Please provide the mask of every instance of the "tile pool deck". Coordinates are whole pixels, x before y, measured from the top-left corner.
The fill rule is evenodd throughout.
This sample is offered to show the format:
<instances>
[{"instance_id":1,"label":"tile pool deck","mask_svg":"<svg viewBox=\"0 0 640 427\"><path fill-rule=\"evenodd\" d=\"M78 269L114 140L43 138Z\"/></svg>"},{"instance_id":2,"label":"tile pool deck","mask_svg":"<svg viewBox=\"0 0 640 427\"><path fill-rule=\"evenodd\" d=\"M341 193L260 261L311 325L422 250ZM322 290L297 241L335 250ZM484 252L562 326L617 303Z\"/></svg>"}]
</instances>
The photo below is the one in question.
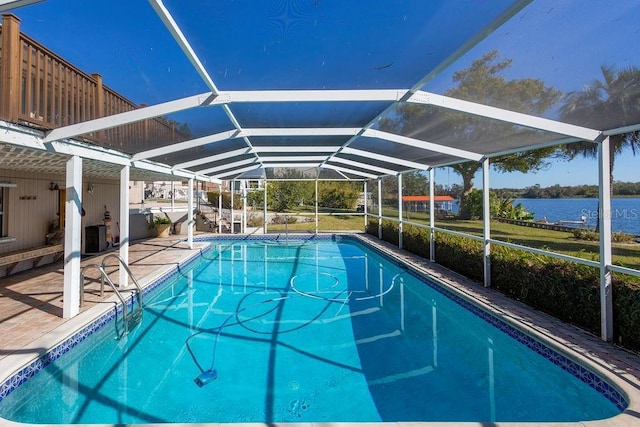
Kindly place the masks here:
<instances>
[{"instance_id":1,"label":"tile pool deck","mask_svg":"<svg viewBox=\"0 0 640 427\"><path fill-rule=\"evenodd\" d=\"M358 233L358 237L386 252L390 252L416 270L432 276L505 319L522 325L531 333L544 336L552 345L569 349L572 357L585 360L598 369L612 372L617 384L632 396L633 405L623 415L607 420L563 425L640 426L640 357L603 342L593 335L505 297L497 292L483 287L438 265L401 250L368 235ZM96 270L89 270L85 299L85 306L80 315L73 319L62 319L62 308L63 266L61 262L0 279L0 367L0 380L10 373L3 370L8 366L18 366L21 360L26 362L56 343L67 331L70 325L89 318L100 306L113 304L105 301L114 294L105 289L105 296L100 298ZM143 286L197 252L205 244L196 242L192 251L174 236L165 239L158 238L135 242L130 247L129 262L131 270ZM106 252L82 261L82 265L101 263L103 257L112 252ZM455 423L455 425L488 425L484 423ZM521 425L510 423L499 423L499 425ZM430 426L440 424L425 423ZM414 426L423 423L410 423Z\"/></svg>"}]
</instances>

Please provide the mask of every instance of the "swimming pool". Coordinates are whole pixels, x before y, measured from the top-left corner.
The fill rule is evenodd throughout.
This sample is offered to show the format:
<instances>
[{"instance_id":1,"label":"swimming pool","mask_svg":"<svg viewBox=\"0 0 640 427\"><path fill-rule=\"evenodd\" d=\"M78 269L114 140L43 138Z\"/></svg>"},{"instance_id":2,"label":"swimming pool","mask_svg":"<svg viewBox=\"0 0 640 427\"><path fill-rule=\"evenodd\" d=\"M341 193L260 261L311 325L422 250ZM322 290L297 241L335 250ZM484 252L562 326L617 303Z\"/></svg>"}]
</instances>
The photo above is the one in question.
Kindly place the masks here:
<instances>
[{"instance_id":1,"label":"swimming pool","mask_svg":"<svg viewBox=\"0 0 640 427\"><path fill-rule=\"evenodd\" d=\"M213 241L211 250L147 295L144 323L119 341L114 321L84 339L73 350L56 359L34 377L6 395L0 405L0 416L17 421L59 423L223 422L400 421L569 421L607 418L618 414L626 403L618 391L575 363L447 291L351 239ZM25 397L45 388L37 404L27 404Z\"/></svg>"}]
</instances>

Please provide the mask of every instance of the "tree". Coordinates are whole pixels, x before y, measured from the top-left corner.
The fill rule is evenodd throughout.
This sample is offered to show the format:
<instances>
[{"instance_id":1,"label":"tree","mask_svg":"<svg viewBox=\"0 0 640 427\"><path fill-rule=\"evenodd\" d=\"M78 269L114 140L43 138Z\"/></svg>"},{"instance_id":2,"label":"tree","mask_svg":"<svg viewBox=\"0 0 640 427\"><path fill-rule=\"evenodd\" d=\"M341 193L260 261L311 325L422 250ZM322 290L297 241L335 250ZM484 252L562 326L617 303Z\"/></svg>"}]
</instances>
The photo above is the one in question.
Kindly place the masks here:
<instances>
[{"instance_id":1,"label":"tree","mask_svg":"<svg viewBox=\"0 0 640 427\"><path fill-rule=\"evenodd\" d=\"M314 183L310 181L306 181L294 180L303 178L302 174L296 170L291 168L282 170L278 177L282 181L269 181L267 184L267 203L270 208L278 212L283 212L288 210L295 206L304 205L305 201L312 200L314 189Z\"/></svg>"},{"instance_id":2,"label":"tree","mask_svg":"<svg viewBox=\"0 0 640 427\"><path fill-rule=\"evenodd\" d=\"M402 173L403 195L429 195L429 185L427 177L420 171L414 171L410 172Z\"/></svg>"},{"instance_id":3,"label":"tree","mask_svg":"<svg viewBox=\"0 0 640 427\"><path fill-rule=\"evenodd\" d=\"M588 86L579 91L571 92L567 95L561 110L561 120L578 125L600 130L605 130L638 124L640 120L640 68L632 66L616 72L614 67L601 65L602 80L595 80ZM640 131L634 131L610 136L610 159L609 157L611 190L613 193L613 174L615 157L621 154L625 149L630 148L634 156L640 148ZM598 145L587 141L564 145L563 152L570 159L580 156L591 158L598 158Z\"/></svg>"},{"instance_id":4,"label":"tree","mask_svg":"<svg viewBox=\"0 0 640 427\"><path fill-rule=\"evenodd\" d=\"M324 207L340 209L353 209L355 206L357 201L361 194L362 188L360 182L331 182L323 181L318 183L318 201L320 206Z\"/></svg>"},{"instance_id":5,"label":"tree","mask_svg":"<svg viewBox=\"0 0 640 427\"><path fill-rule=\"evenodd\" d=\"M540 115L557 103L562 93L544 84L541 80L528 78L508 80L501 75L512 64L510 59L499 61L499 51L493 50L475 61L467 68L454 73L452 80L458 85L444 93L449 96L533 115ZM540 139L542 134L533 130L525 130L507 123L452 111L440 111L432 107L413 104L404 104L397 108L394 116L381 122L381 128L394 132L434 142L447 143L457 147L473 147L476 141L495 141L512 137L527 138L531 144ZM523 172L536 171L548 166L548 158L555 152L555 148L544 148L491 159L493 169L502 172L518 171ZM459 217L469 219L470 213L465 206L465 198L473 187L473 177L482 165L476 162L466 162L450 166L463 178L462 196Z\"/></svg>"}]
</instances>

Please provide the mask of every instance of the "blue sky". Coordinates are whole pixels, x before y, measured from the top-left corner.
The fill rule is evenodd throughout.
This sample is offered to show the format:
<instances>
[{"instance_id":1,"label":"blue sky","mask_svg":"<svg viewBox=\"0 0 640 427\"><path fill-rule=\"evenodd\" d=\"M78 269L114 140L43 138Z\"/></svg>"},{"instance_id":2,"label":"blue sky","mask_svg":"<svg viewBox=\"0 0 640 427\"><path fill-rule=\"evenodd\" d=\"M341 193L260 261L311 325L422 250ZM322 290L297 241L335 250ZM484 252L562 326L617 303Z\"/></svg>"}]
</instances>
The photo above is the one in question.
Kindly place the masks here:
<instances>
[{"instance_id":1,"label":"blue sky","mask_svg":"<svg viewBox=\"0 0 640 427\"><path fill-rule=\"evenodd\" d=\"M200 29L215 30L214 37L194 46L219 87L224 90L249 82L262 82L278 76L283 83L273 83L277 88L283 84L304 87L321 82L336 86L342 77L335 67L345 73L347 64L366 62L365 72L360 68L350 68L350 73L360 71L360 79L379 75L382 81L363 81L368 87L373 84L396 86L396 81L385 81L401 70L408 76L416 63L432 66L441 59L424 59L434 53L414 52L415 46L395 46L392 39L379 30L373 40L366 39L367 27L353 40L354 46L340 50L347 58L335 58L324 52L337 50L330 37L312 39L315 51L304 53L334 62L302 63L300 69L277 68L278 61L299 52L308 25L329 25L338 30L366 24L365 16L386 5L378 1L364 11L360 2L324 2L321 8L300 11L305 25L293 20L278 33L268 25L264 29L244 19L239 7L250 5L249 1L212 1L205 9L200 3L166 0L168 8L185 11L175 15L180 24L194 18L191 26L185 26L187 35ZM203 92L207 89L146 1L114 0L110 2L51 0L15 11L23 20L23 30L89 73L99 71L107 84L136 102L152 104ZM607 1L547 0L533 2L426 86L425 90L442 93L450 87L452 73L465 67L491 49L498 49L504 57L514 60L504 77L511 78L537 78L565 92L579 90L599 76L599 67L604 63L622 67L640 64L640 3L636 0L617 0L614 6ZM597 164L593 159L554 162L547 170L536 173L491 173L491 187L512 187L590 184L597 184ZM423 28L425 33L413 32L414 39L429 38L428 26L441 27L443 34L460 18L472 19L473 13L453 14L451 8L476 7L474 2L452 2L434 13L427 25L419 19L426 14L412 13L424 4L398 1L397 8L389 11L386 22L372 21L374 25L396 31L409 31L403 26L411 21L413 30ZM225 37L240 31L244 25L265 36L266 42L243 54L225 51ZM616 161L614 176L617 181L640 181L637 165L640 159L625 151ZM436 175L439 182L455 183L461 181L455 174L444 169ZM262 58L263 64L253 75L242 60L247 55L255 60ZM284 0L271 2L279 8L306 3ZM394 66L373 73L369 70L388 65ZM190 112L184 116L206 124ZM468 26L456 22L456 33ZM74 31L54 31L56 27L70 28ZM441 44L448 43L445 37L435 41ZM234 19L228 19L231 12L238 14ZM273 9L274 18L281 12ZM230 81L232 73L238 80ZM85 16L77 19L76 12Z\"/></svg>"},{"instance_id":2,"label":"blue sky","mask_svg":"<svg viewBox=\"0 0 640 427\"><path fill-rule=\"evenodd\" d=\"M556 1L535 1L466 54L455 64L425 86L425 90L443 94L451 85L451 77L455 71L468 67L473 61L492 49L497 49L503 59L510 58L513 62L504 75L507 79L537 78L565 93L578 91L596 79L601 79L600 65L612 65L619 69L631 66L640 66L640 2L631 0L615 1L615 8L611 2L560 0ZM537 184L542 186L594 184L598 183L598 167L595 159L577 158L571 161L553 161L547 170L531 173L499 173L492 170L490 176L490 186L496 188L523 188ZM629 148L616 157L613 173L615 181L640 181L640 152L635 157ZM461 183L460 177L443 169L435 179L440 183ZM548 111L546 118L556 119L557 111ZM476 187L481 187L481 174L474 181Z\"/></svg>"}]
</instances>

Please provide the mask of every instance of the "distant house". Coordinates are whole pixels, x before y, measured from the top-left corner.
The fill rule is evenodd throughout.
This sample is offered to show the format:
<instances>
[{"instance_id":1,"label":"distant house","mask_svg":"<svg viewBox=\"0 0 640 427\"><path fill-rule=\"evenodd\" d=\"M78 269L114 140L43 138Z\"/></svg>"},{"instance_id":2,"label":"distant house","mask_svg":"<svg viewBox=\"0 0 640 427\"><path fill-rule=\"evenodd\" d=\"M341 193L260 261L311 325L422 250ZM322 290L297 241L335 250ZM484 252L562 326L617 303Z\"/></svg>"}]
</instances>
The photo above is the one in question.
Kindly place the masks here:
<instances>
[{"instance_id":1,"label":"distant house","mask_svg":"<svg viewBox=\"0 0 640 427\"><path fill-rule=\"evenodd\" d=\"M426 195L411 195L402 197L404 210L414 212L423 212L428 213L429 211L430 196ZM435 215L439 217L453 216L453 202L456 200L452 197L447 195L441 196L434 196Z\"/></svg>"}]
</instances>

